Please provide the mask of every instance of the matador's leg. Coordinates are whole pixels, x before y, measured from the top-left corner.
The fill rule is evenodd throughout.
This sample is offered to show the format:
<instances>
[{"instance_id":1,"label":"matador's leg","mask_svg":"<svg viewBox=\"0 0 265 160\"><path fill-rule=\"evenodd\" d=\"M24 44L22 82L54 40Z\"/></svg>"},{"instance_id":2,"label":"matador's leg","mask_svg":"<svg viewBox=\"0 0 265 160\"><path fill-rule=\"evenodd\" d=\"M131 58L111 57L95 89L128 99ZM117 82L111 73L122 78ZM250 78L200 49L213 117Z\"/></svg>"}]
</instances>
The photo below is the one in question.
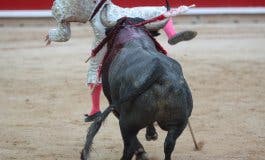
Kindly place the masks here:
<instances>
[{"instance_id":1,"label":"matador's leg","mask_svg":"<svg viewBox=\"0 0 265 160\"><path fill-rule=\"evenodd\" d=\"M174 29L172 17L170 17L167 23L164 27L163 29L165 32L168 38L168 43L172 45L174 45L182 41L187 41L193 39L197 34L197 32L189 30L183 31L176 33L175 29Z\"/></svg>"}]
</instances>

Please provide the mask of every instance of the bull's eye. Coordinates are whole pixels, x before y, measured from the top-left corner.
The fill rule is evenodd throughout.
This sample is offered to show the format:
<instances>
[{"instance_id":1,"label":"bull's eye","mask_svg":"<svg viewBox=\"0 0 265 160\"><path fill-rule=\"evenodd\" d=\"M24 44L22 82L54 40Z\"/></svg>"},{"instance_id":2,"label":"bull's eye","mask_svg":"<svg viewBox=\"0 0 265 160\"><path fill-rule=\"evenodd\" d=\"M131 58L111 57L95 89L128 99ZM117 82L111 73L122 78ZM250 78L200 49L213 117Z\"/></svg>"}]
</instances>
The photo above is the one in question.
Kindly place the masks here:
<instances>
[{"instance_id":1,"label":"bull's eye","mask_svg":"<svg viewBox=\"0 0 265 160\"><path fill-rule=\"evenodd\" d=\"M93 3L97 3L97 0L93 0Z\"/></svg>"}]
</instances>

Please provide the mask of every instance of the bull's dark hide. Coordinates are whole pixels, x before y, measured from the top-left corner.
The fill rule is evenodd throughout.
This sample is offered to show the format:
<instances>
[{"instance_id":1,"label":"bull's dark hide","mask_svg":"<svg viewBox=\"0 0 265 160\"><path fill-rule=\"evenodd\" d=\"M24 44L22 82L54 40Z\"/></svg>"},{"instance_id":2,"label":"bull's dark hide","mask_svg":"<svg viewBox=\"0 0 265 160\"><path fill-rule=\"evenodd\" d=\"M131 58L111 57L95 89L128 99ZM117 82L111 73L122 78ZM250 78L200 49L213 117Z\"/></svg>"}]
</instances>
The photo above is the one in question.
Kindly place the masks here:
<instances>
[{"instance_id":1,"label":"bull's dark hide","mask_svg":"<svg viewBox=\"0 0 265 160\"><path fill-rule=\"evenodd\" d=\"M170 160L174 149L176 140L182 132L186 126L187 122L192 110L192 96L189 88L184 78L180 64L176 61L163 54L163 50L144 28L140 27L134 27L132 20L125 19L120 25L118 30L112 29L116 32L108 39L108 53L104 60L102 68L102 79L104 92L110 103L110 105L94 123L90 127L87 137L85 146L82 153L82 159L86 159L94 137L99 129L102 123L111 111L115 112L119 119L119 123L124 145L122 160L130 160L135 153L137 159L147 159L147 155L142 145L136 137L140 129L152 125L155 121L164 130L168 132L164 146L165 159Z\"/></svg>"}]
</instances>

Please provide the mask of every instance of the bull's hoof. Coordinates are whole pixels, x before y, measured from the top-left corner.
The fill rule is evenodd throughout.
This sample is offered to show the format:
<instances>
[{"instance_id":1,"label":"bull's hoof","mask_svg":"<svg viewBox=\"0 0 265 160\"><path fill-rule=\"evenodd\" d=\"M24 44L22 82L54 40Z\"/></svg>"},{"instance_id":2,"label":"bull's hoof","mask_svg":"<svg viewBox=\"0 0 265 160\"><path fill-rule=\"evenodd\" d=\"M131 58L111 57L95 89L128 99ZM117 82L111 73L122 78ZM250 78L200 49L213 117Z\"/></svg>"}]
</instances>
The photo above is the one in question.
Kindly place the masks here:
<instances>
[{"instance_id":1,"label":"bull's hoof","mask_svg":"<svg viewBox=\"0 0 265 160\"><path fill-rule=\"evenodd\" d=\"M146 128L146 132L145 136L147 141L151 141L152 139L154 141L158 139L158 135L155 128L153 126L149 126Z\"/></svg>"},{"instance_id":2,"label":"bull's hoof","mask_svg":"<svg viewBox=\"0 0 265 160\"><path fill-rule=\"evenodd\" d=\"M149 141L153 140L154 141L158 139L158 134L156 133L152 134L154 135L150 135L146 134L145 136L147 141Z\"/></svg>"},{"instance_id":3,"label":"bull's hoof","mask_svg":"<svg viewBox=\"0 0 265 160\"><path fill-rule=\"evenodd\" d=\"M136 160L149 160L148 155L147 153L144 153L139 156L136 156Z\"/></svg>"},{"instance_id":4,"label":"bull's hoof","mask_svg":"<svg viewBox=\"0 0 265 160\"><path fill-rule=\"evenodd\" d=\"M143 148L139 148L137 152L136 150L135 156L136 154L136 160L149 160L148 155L144 150Z\"/></svg>"}]
</instances>

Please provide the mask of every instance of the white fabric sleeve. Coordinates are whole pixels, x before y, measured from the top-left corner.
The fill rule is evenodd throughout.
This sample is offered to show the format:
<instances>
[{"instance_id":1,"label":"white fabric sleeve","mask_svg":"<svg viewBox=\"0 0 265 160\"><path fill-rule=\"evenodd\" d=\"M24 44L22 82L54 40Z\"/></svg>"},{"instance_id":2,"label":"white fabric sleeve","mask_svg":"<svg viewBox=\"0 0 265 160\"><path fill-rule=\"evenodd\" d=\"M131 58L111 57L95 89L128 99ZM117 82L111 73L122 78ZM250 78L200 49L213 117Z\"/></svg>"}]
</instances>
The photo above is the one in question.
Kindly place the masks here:
<instances>
[{"instance_id":1,"label":"white fabric sleeve","mask_svg":"<svg viewBox=\"0 0 265 160\"><path fill-rule=\"evenodd\" d=\"M57 28L49 30L48 34L49 38L50 41L59 42L64 42L69 40L71 36L70 23L71 22L67 22L63 23L58 23L58 24Z\"/></svg>"},{"instance_id":2,"label":"white fabric sleeve","mask_svg":"<svg viewBox=\"0 0 265 160\"><path fill-rule=\"evenodd\" d=\"M149 6L143 7L123 8L113 4L114 3L109 3L107 9L108 19L111 21L116 21L122 17L126 16L129 17L137 17L145 19L149 19L160 15L166 12L167 11L166 7L160 6L162 7L153 7Z\"/></svg>"},{"instance_id":3,"label":"white fabric sleeve","mask_svg":"<svg viewBox=\"0 0 265 160\"><path fill-rule=\"evenodd\" d=\"M142 18L146 20L153 18L162 14L166 12L166 7L141 7L127 8L123 8L116 5L110 2L111 3L106 4L103 7L100 14L101 14L101 18L102 24L106 27L111 27L115 25L117 20L125 16L134 18L135 17ZM168 20L168 17L167 19L160 21L150 23L145 25L149 30L158 30L163 28L166 24Z\"/></svg>"}]
</instances>

